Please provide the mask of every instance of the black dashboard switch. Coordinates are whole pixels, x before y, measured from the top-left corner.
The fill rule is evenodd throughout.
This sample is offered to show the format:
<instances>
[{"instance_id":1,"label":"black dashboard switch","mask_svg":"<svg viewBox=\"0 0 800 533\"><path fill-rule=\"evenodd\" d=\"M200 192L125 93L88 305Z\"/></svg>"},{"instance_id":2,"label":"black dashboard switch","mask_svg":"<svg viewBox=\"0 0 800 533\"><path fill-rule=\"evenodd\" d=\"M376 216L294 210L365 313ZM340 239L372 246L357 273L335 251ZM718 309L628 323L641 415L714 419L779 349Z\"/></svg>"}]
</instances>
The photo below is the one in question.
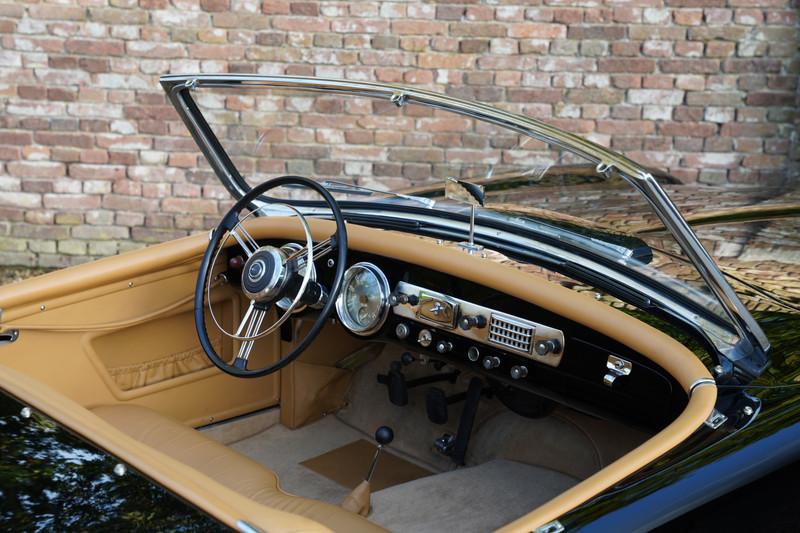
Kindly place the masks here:
<instances>
[{"instance_id":1,"label":"black dashboard switch","mask_svg":"<svg viewBox=\"0 0 800 533\"><path fill-rule=\"evenodd\" d=\"M389 305L394 306L405 304L409 304L413 306L417 305L419 302L418 296L414 295L409 295L404 293L398 292L392 292L389 297Z\"/></svg>"},{"instance_id":2,"label":"black dashboard switch","mask_svg":"<svg viewBox=\"0 0 800 533\"><path fill-rule=\"evenodd\" d=\"M537 341L534 347L536 353L541 356L545 356L551 353L559 353L561 349L561 343L556 339L547 339L549 340Z\"/></svg>"},{"instance_id":3,"label":"black dashboard switch","mask_svg":"<svg viewBox=\"0 0 800 533\"><path fill-rule=\"evenodd\" d=\"M488 370L496 368L500 366L501 362L500 358L496 356L486 356L483 360L483 367Z\"/></svg>"},{"instance_id":4,"label":"black dashboard switch","mask_svg":"<svg viewBox=\"0 0 800 533\"><path fill-rule=\"evenodd\" d=\"M453 350L453 345L450 341L442 340L436 344L436 351L441 354L445 354Z\"/></svg>"},{"instance_id":5,"label":"black dashboard switch","mask_svg":"<svg viewBox=\"0 0 800 533\"><path fill-rule=\"evenodd\" d=\"M511 368L510 373L511 377L516 380L521 379L527 377L528 373L527 367L520 365L516 365Z\"/></svg>"},{"instance_id":6,"label":"black dashboard switch","mask_svg":"<svg viewBox=\"0 0 800 533\"><path fill-rule=\"evenodd\" d=\"M487 321L485 317L481 315L470 316L464 315L459 320L459 326L462 330L467 331L475 327L483 329L482 328L486 327Z\"/></svg>"}]
</instances>

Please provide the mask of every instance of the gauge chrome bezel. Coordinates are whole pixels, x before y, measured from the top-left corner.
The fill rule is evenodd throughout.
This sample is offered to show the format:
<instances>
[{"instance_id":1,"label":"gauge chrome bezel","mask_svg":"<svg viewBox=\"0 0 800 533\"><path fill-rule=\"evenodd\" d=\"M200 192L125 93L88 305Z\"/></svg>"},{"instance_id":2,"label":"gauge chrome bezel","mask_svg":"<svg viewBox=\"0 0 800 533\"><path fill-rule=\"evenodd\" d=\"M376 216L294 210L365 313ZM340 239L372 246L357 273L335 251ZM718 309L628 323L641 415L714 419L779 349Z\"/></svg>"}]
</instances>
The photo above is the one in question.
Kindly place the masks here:
<instances>
[{"instance_id":1,"label":"gauge chrome bezel","mask_svg":"<svg viewBox=\"0 0 800 533\"><path fill-rule=\"evenodd\" d=\"M379 331L386 321L390 308L389 301L389 297L391 290L388 280L382 270L374 264L367 262L360 262L350 266L345 273L342 288L336 300L336 308L338 317L347 329L360 336L369 336ZM380 293L380 308L379 319L373 324L367 327L361 327L352 319L347 311L345 299L349 283L352 281L353 277L364 270L368 271L377 277Z\"/></svg>"}]
</instances>

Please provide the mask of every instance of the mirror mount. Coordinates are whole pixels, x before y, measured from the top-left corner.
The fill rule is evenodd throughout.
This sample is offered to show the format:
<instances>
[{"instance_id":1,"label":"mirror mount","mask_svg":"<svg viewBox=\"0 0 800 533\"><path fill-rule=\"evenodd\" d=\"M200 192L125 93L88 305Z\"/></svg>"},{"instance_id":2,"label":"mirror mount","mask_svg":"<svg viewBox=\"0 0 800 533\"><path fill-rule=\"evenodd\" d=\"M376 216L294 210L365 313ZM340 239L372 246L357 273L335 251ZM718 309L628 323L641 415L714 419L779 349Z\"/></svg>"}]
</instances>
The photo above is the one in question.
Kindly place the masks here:
<instances>
[{"instance_id":1,"label":"mirror mount","mask_svg":"<svg viewBox=\"0 0 800 533\"><path fill-rule=\"evenodd\" d=\"M468 241L459 243L460 247L466 250L469 255L483 251L484 247L474 242L474 238L475 216L477 207L483 207L485 202L485 192L483 186L472 183L451 178L447 178L445 186L445 198L459 202L469 204L471 209L470 214L469 237Z\"/></svg>"}]
</instances>

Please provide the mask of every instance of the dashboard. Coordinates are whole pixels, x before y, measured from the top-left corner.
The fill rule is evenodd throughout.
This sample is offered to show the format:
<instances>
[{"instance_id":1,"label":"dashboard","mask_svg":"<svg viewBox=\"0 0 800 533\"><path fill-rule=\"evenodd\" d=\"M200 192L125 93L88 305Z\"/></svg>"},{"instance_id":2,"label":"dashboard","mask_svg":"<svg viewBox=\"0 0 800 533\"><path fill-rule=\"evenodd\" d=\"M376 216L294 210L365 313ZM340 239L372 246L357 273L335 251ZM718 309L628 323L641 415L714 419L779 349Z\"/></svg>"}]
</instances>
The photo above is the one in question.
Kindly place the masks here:
<instances>
[{"instance_id":1,"label":"dashboard","mask_svg":"<svg viewBox=\"0 0 800 533\"><path fill-rule=\"evenodd\" d=\"M353 334L363 338L399 344L411 352L479 373L499 387L526 392L594 415L631 421L647 427L661 427L672 420L686 405L686 396L682 389L666 371L623 345L581 325L509 295L446 274L399 261L364 253L352 252L343 287L337 302L337 311L341 324Z\"/></svg>"},{"instance_id":2,"label":"dashboard","mask_svg":"<svg viewBox=\"0 0 800 533\"><path fill-rule=\"evenodd\" d=\"M672 421L685 407L687 399L683 390L667 372L651 361L616 341L586 327L508 294L417 265L354 250L349 252L348 265L336 304L337 321L351 334L366 340L398 344L413 354L479 374L497 390L565 405L594 416L622 420L651 428L660 428ZM316 266L316 280L329 287L335 270L332 264L321 261Z\"/></svg>"}]
</instances>

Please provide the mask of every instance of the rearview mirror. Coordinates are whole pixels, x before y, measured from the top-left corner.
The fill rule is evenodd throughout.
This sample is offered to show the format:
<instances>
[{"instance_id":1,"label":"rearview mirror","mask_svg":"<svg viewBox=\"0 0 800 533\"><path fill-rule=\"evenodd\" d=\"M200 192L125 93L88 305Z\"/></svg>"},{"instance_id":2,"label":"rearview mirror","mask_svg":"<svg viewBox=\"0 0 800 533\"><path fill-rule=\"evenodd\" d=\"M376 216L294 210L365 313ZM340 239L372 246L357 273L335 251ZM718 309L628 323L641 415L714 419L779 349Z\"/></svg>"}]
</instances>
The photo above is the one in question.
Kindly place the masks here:
<instances>
[{"instance_id":1,"label":"rearview mirror","mask_svg":"<svg viewBox=\"0 0 800 533\"><path fill-rule=\"evenodd\" d=\"M485 198L484 186L447 177L445 187L445 198L475 206L484 206Z\"/></svg>"}]
</instances>

